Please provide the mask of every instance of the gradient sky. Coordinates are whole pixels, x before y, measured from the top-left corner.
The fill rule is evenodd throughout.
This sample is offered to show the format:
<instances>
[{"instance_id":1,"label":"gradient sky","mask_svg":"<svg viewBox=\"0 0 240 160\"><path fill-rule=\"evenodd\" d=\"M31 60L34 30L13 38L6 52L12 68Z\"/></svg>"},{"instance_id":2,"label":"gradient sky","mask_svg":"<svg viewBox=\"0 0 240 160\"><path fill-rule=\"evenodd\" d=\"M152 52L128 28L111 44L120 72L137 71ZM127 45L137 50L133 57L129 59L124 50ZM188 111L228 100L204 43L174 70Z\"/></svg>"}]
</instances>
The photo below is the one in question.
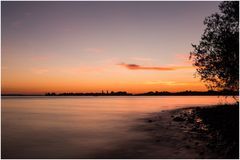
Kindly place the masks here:
<instances>
[{"instance_id":1,"label":"gradient sky","mask_svg":"<svg viewBox=\"0 0 240 160\"><path fill-rule=\"evenodd\" d=\"M194 90L206 90L204 84L200 82L199 78L194 78L194 69L188 59L189 53L192 50L191 43L198 43L203 32L204 28L203 22L204 18L218 11L218 2L122 2L45 2L1 2L2 16L2 59L1 63L2 79L2 93L29 93L62 92L101 92L101 90L117 91L122 90L135 93L150 91L171 91Z\"/></svg>"}]
</instances>

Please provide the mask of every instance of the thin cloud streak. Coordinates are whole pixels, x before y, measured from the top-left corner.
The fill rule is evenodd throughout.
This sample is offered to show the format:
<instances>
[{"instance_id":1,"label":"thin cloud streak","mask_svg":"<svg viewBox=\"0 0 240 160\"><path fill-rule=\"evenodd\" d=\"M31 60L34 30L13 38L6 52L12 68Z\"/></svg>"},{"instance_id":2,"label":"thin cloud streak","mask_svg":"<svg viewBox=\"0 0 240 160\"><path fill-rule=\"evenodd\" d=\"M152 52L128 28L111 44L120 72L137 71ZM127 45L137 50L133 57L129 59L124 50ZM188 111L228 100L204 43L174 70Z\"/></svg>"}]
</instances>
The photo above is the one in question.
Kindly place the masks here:
<instances>
[{"instance_id":1,"label":"thin cloud streak","mask_svg":"<svg viewBox=\"0 0 240 160\"><path fill-rule=\"evenodd\" d=\"M193 67L191 66L176 66L162 67L163 66L159 67L153 67L143 66L135 64L129 64L121 63L117 65L119 65L125 67L130 70L150 70L165 71L170 71L182 69L193 69Z\"/></svg>"}]
</instances>

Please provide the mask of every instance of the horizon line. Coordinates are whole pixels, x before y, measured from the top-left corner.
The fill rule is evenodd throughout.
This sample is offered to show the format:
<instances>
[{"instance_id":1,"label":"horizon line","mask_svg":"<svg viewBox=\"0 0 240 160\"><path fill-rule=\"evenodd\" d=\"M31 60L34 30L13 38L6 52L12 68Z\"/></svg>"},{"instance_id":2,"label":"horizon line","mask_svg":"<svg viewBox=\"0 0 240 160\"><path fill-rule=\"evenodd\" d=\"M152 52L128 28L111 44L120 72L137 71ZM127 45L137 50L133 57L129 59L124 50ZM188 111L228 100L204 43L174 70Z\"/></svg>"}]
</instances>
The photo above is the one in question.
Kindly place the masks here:
<instances>
[{"instance_id":1,"label":"horizon line","mask_svg":"<svg viewBox=\"0 0 240 160\"><path fill-rule=\"evenodd\" d=\"M107 91L97 92L50 92L31 94L33 93L1 93L1 96L48 96L55 95L53 96L64 95L72 95L83 94L81 95L94 94L101 96L102 95L107 95L122 94L120 93L127 95L133 95L156 94L162 95L160 94L170 94L175 95L173 94L190 93L207 93L211 92L218 93L228 92L235 93L239 93L239 91L227 90L222 90L218 91L214 90L201 91L193 90L187 90L174 92L166 91L150 91L137 93L133 93L125 91L111 91L105 90Z\"/></svg>"}]
</instances>

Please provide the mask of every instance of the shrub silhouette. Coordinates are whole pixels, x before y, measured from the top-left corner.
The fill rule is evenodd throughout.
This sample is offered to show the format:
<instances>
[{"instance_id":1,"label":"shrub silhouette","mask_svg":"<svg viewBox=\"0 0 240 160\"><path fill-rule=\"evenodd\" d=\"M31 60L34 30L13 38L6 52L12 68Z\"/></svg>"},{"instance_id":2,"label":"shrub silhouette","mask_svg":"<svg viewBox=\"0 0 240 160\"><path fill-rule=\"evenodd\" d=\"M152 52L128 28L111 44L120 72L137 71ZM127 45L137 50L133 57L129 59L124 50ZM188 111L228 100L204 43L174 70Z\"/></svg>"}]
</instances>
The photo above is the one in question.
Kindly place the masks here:
<instances>
[{"instance_id":1,"label":"shrub silhouette","mask_svg":"<svg viewBox=\"0 0 240 160\"><path fill-rule=\"evenodd\" d=\"M193 62L193 64L196 68L196 75L200 75L201 80L205 83L208 88L217 90L224 89L229 90L238 91L239 87L239 1L228 1L224 2L221 2L219 6L221 13L216 13L204 19L204 25L206 25L205 30L198 45L192 45L194 49L190 54L190 58Z\"/></svg>"}]
</instances>

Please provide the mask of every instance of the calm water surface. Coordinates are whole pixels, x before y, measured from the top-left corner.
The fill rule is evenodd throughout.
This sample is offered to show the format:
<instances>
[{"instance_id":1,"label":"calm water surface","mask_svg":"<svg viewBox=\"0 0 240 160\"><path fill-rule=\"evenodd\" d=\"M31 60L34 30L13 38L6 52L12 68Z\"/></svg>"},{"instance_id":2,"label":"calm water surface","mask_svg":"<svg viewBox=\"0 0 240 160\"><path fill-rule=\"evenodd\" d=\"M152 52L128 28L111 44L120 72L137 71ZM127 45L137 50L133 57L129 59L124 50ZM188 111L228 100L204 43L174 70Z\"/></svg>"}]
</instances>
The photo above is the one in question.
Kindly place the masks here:
<instances>
[{"instance_id":1,"label":"calm water surface","mask_svg":"<svg viewBox=\"0 0 240 160\"><path fill-rule=\"evenodd\" d=\"M1 123L2 149L2 157L9 158L94 158L98 155L110 153L127 143L132 142L137 142L146 139L146 135L144 133L134 130L134 126L138 125L143 122L138 119L150 113L159 111L184 107L195 106L211 105L228 102L233 102L233 100L215 96L181 96L147 97L142 97L2 97L1 109L2 115Z\"/></svg>"}]
</instances>

